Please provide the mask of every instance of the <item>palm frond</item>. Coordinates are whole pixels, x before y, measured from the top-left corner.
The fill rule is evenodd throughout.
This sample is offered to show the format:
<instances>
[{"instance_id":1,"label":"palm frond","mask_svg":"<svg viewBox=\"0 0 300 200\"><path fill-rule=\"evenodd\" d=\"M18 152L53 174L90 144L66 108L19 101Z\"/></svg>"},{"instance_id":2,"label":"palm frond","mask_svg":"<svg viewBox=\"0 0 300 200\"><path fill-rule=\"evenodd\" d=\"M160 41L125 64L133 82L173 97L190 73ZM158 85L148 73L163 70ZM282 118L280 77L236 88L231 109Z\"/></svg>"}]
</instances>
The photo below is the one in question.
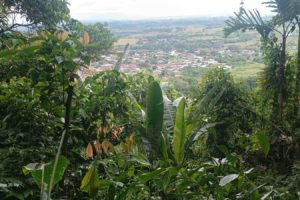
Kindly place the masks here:
<instances>
[{"instance_id":1,"label":"palm frond","mask_svg":"<svg viewBox=\"0 0 300 200\"><path fill-rule=\"evenodd\" d=\"M263 2L263 4L267 7L272 9L271 11L275 13L276 13L276 18L280 18L281 22L280 20L281 23L285 23L286 21L293 20L296 16L300 14L299 8L300 10L300 4L299 0L269 0L271 1Z\"/></svg>"},{"instance_id":2,"label":"palm frond","mask_svg":"<svg viewBox=\"0 0 300 200\"><path fill-rule=\"evenodd\" d=\"M239 13L234 13L235 17L231 17L227 20L225 22L225 27L224 29L225 37L227 37L234 32L240 31L244 32L248 30L256 30L263 38L267 38L272 30L272 28L269 23L264 21L261 16L259 12L256 10L251 11L247 11L243 8L240 8L240 9Z\"/></svg>"}]
</instances>

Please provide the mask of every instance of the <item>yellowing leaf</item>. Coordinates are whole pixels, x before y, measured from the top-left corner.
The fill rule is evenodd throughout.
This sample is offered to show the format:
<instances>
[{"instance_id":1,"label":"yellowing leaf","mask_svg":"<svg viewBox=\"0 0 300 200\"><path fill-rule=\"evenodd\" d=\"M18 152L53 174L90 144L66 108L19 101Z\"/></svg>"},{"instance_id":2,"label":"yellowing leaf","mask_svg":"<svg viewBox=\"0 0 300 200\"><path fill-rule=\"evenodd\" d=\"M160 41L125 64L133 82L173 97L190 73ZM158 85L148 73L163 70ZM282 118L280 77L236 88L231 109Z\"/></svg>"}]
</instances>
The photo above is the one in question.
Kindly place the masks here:
<instances>
[{"instance_id":1,"label":"yellowing leaf","mask_svg":"<svg viewBox=\"0 0 300 200\"><path fill-rule=\"evenodd\" d=\"M83 46L87 46L88 45L90 41L90 37L88 33L86 32L84 32L83 36L80 40L80 42L81 42Z\"/></svg>"},{"instance_id":2,"label":"yellowing leaf","mask_svg":"<svg viewBox=\"0 0 300 200\"><path fill-rule=\"evenodd\" d=\"M47 36L48 32L42 31L38 34L45 39L48 39L48 34Z\"/></svg>"},{"instance_id":3,"label":"yellowing leaf","mask_svg":"<svg viewBox=\"0 0 300 200\"><path fill-rule=\"evenodd\" d=\"M103 131L104 134L107 134L109 131L108 127L103 127L102 131Z\"/></svg>"},{"instance_id":4,"label":"yellowing leaf","mask_svg":"<svg viewBox=\"0 0 300 200\"><path fill-rule=\"evenodd\" d=\"M68 38L68 32L64 31L60 31L62 32L57 33L57 37L59 41L63 42L64 41Z\"/></svg>"},{"instance_id":5,"label":"yellowing leaf","mask_svg":"<svg viewBox=\"0 0 300 200\"><path fill-rule=\"evenodd\" d=\"M126 151L129 152L133 150L134 144L134 135L133 134L131 135L126 137L124 145L125 148L126 146Z\"/></svg>"},{"instance_id":6,"label":"yellowing leaf","mask_svg":"<svg viewBox=\"0 0 300 200\"><path fill-rule=\"evenodd\" d=\"M36 40L38 41L34 41L32 44L32 46L40 46L44 43L43 42L42 40Z\"/></svg>"},{"instance_id":7,"label":"yellowing leaf","mask_svg":"<svg viewBox=\"0 0 300 200\"><path fill-rule=\"evenodd\" d=\"M108 141L104 140L102 143L102 148L104 152L104 153L108 153L109 147L110 145Z\"/></svg>"}]
</instances>

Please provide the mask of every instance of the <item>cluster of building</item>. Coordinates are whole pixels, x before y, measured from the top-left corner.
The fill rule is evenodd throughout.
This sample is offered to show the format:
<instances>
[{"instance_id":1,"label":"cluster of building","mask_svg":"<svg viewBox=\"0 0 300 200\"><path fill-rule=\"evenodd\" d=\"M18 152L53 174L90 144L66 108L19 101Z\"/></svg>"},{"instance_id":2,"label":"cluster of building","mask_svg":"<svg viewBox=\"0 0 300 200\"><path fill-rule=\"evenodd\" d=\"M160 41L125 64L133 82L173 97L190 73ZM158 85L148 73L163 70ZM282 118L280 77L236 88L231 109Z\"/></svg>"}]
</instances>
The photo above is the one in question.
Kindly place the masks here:
<instances>
[{"instance_id":1,"label":"cluster of building","mask_svg":"<svg viewBox=\"0 0 300 200\"><path fill-rule=\"evenodd\" d=\"M186 67L205 68L213 66L217 66L221 67L225 69L230 69L233 67L224 63L220 63L216 60L212 58L208 58L201 56L201 52L202 51L198 50L192 53L187 51L180 51L174 50L169 52L159 51L154 52L143 50L132 50L134 51L129 50L124 57L121 67L121 71L125 73L136 73L145 69L151 69L154 73L158 74L172 72L172 74L179 74L182 69ZM83 72L84 74L89 75L101 71L109 69L113 69L117 62L118 62L119 58L116 54L110 54L108 55L103 55L100 60L100 61L92 63L88 69L84 69Z\"/></svg>"}]
</instances>

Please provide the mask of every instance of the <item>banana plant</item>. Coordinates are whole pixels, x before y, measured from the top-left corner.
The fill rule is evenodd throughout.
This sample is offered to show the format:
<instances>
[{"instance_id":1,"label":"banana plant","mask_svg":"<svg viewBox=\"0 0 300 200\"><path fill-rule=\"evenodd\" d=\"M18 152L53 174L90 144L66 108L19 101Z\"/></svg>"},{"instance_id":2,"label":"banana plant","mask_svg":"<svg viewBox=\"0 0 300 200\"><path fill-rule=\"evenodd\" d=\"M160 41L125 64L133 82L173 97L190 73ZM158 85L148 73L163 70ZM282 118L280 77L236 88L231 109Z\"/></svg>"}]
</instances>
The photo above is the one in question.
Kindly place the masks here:
<instances>
[{"instance_id":1,"label":"banana plant","mask_svg":"<svg viewBox=\"0 0 300 200\"><path fill-rule=\"evenodd\" d=\"M186 170L183 168L186 151L186 146L189 140L190 141L189 137L194 137L194 135L187 136L187 129L185 119L186 98L182 97L176 100L172 103L168 101L164 98L163 92L158 82L154 81L150 84L147 92L146 117L144 124L144 129L141 130L141 134L144 148L148 154L148 157L144 156L135 156L134 153L126 156L134 157L134 161L139 161L136 163L144 165L140 169L144 168L144 170L137 173L137 184L150 182L162 176L167 177L165 182L163 183L163 187L164 192L168 193L167 190L169 184L172 179L179 174L186 174ZM81 189L86 192L87 192L93 197L97 196L97 191L103 189L106 187L114 187L115 182L113 182L119 178L114 179L114 181L110 180L110 183L106 182L109 180L99 180L98 176L96 173L97 164L94 163L83 179ZM166 129L166 122L167 120L172 127L172 131ZM130 159L126 161L127 165L131 162ZM130 169L134 169L133 165L128 168ZM108 184L102 184L103 181ZM172 106L172 108L168 108L168 106Z\"/></svg>"},{"instance_id":2,"label":"banana plant","mask_svg":"<svg viewBox=\"0 0 300 200\"><path fill-rule=\"evenodd\" d=\"M178 102L175 120L173 120L173 113L168 111L174 110L174 106L167 102L169 105L164 105L166 102L166 97L163 96L163 92L159 84L154 81L149 87L147 96L146 131L145 137L157 154L158 155L165 160L167 160L172 157L179 166L183 163L184 157L184 153L186 138L186 134L185 119L184 115L186 102L185 98L181 98L177 100ZM163 131L163 126L166 121L165 118L170 118L170 122L174 121L173 130L172 150L170 150L169 137L168 131ZM167 111L165 114L165 110Z\"/></svg>"},{"instance_id":3,"label":"banana plant","mask_svg":"<svg viewBox=\"0 0 300 200\"><path fill-rule=\"evenodd\" d=\"M40 198L41 200L45 200L50 199L49 193L48 192L62 179L67 168L69 164L70 163L68 159L63 156L59 156L59 157L55 166L55 162L45 163L31 163L25 166L24 166L22 170L25 175L30 174L31 174L34 180L40 187ZM55 167L56 167L55 173L53 177L52 179L52 172L54 168Z\"/></svg>"}]
</instances>

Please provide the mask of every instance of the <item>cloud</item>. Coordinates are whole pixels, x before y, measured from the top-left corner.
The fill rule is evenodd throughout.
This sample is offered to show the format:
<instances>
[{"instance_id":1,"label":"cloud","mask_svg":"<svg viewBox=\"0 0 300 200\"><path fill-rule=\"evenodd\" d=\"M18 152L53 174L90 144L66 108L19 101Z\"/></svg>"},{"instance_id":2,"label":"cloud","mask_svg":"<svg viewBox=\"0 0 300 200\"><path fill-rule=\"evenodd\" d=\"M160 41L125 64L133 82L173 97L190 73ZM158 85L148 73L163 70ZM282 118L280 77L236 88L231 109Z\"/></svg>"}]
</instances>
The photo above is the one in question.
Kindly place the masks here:
<instances>
[{"instance_id":1,"label":"cloud","mask_svg":"<svg viewBox=\"0 0 300 200\"><path fill-rule=\"evenodd\" d=\"M69 0L72 18L73 17L80 20L123 19L139 19L156 18L177 17L200 16L222 16L229 15L238 10L240 4L240 0L100 0ZM266 9L261 4L262 0L245 0L245 6L250 9L257 8L266 13Z\"/></svg>"}]
</instances>

